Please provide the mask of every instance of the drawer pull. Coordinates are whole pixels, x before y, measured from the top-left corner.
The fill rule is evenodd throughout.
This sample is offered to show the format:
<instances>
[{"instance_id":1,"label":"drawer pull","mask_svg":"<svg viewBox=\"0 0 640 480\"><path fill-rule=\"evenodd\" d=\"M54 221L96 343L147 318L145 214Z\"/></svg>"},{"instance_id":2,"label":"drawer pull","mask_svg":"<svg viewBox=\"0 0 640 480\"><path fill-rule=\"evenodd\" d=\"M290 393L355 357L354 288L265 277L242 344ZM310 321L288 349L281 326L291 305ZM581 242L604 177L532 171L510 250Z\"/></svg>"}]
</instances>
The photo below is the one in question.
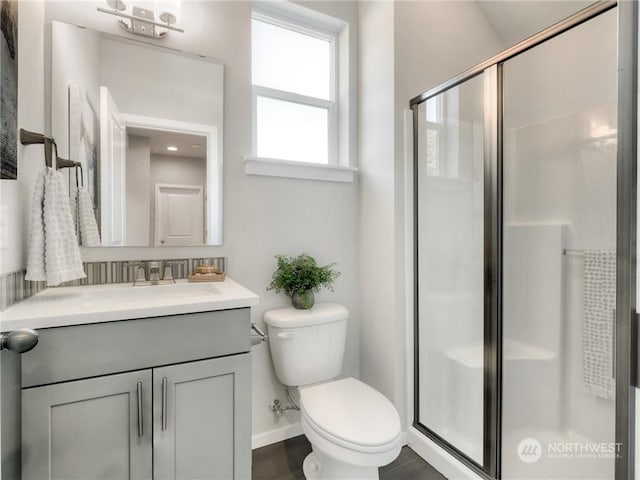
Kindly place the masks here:
<instances>
[{"instance_id":1,"label":"drawer pull","mask_svg":"<svg viewBox=\"0 0 640 480\"><path fill-rule=\"evenodd\" d=\"M167 377L162 378L162 402L161 421L162 425L161 426L162 431L166 430L167 426Z\"/></svg>"},{"instance_id":2,"label":"drawer pull","mask_svg":"<svg viewBox=\"0 0 640 480\"><path fill-rule=\"evenodd\" d=\"M143 413L142 390L142 382L138 382L137 385L137 423L138 437L143 437Z\"/></svg>"}]
</instances>

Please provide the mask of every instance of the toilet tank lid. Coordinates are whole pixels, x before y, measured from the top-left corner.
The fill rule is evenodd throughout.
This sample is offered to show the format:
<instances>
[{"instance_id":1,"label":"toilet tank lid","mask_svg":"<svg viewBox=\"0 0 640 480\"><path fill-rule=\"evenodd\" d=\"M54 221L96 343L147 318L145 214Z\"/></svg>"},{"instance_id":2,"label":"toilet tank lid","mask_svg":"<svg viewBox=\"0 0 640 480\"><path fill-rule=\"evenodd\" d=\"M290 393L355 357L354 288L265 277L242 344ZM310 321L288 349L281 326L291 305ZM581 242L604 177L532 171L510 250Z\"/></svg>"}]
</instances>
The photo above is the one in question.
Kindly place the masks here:
<instances>
[{"instance_id":1,"label":"toilet tank lid","mask_svg":"<svg viewBox=\"0 0 640 480\"><path fill-rule=\"evenodd\" d=\"M342 305L333 303L317 303L310 309L296 309L292 307L267 311L264 315L263 320L270 326L284 328L295 328L334 322L347 319L349 315L347 308Z\"/></svg>"}]
</instances>

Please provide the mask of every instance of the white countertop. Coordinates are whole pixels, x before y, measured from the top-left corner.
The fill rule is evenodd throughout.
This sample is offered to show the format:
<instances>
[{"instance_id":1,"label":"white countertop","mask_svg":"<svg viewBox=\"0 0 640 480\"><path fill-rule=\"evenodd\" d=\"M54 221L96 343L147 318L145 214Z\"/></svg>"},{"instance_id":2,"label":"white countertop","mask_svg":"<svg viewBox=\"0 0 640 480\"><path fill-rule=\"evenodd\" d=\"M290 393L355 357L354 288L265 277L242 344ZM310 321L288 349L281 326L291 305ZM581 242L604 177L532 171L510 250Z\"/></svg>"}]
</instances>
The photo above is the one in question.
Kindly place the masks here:
<instances>
[{"instance_id":1,"label":"white countertop","mask_svg":"<svg viewBox=\"0 0 640 480\"><path fill-rule=\"evenodd\" d=\"M21 328L37 329L162 316L248 307L258 304L259 297L228 277L222 282L207 282L189 283L185 280L177 280L176 284L133 287L130 283L87 286L49 288L15 305L0 313L0 333Z\"/></svg>"}]
</instances>

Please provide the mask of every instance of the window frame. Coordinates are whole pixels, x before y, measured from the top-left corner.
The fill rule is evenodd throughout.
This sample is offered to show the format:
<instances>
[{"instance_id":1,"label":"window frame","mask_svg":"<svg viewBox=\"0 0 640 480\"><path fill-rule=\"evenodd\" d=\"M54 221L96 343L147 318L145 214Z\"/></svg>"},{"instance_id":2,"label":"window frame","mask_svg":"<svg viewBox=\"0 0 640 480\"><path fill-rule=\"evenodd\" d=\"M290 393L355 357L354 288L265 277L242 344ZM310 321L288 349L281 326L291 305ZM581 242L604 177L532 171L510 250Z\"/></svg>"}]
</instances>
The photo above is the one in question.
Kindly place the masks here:
<instances>
[{"instance_id":1,"label":"window frame","mask_svg":"<svg viewBox=\"0 0 640 480\"><path fill-rule=\"evenodd\" d=\"M294 92L255 85L251 79L252 90L252 150L254 158L266 158L258 156L258 133L257 129L258 103L258 97L262 97L282 101L318 108L323 108L327 110L327 163L313 163L314 165L339 166L338 149L339 115L338 94L338 34L320 26L312 26L302 20L298 22L289 18L285 19L274 14L253 9L251 19L263 22L301 34L329 42L330 46L330 85L329 100L300 94ZM269 158L269 160L292 162L303 164L307 163L304 158L294 160L275 158Z\"/></svg>"},{"instance_id":2,"label":"window frame","mask_svg":"<svg viewBox=\"0 0 640 480\"><path fill-rule=\"evenodd\" d=\"M435 172L427 176L436 177L448 176L442 174L442 160L447 154L447 129L445 123L445 108L446 96L442 95L431 98L426 102L435 101L435 115L436 117L434 121L428 120L427 112L425 110L425 145L428 145L428 137L429 131L433 131L436 135L437 151L437 156L435 159ZM427 170L430 168L427 162ZM428 162L428 155L425 161Z\"/></svg>"}]
</instances>

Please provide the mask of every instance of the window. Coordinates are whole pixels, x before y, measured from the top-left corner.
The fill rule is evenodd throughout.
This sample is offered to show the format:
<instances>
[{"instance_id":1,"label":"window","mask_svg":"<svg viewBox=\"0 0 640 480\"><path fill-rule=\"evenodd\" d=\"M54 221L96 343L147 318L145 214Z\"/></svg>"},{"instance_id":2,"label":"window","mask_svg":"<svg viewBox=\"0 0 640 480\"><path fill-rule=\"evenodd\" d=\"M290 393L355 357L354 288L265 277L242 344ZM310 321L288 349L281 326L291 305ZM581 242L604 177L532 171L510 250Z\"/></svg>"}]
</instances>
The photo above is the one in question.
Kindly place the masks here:
<instances>
[{"instance_id":1,"label":"window","mask_svg":"<svg viewBox=\"0 0 640 480\"><path fill-rule=\"evenodd\" d=\"M252 64L254 149L257 157L262 158L326 165L337 165L337 125L338 111L336 99L337 57L337 35L330 31L315 29L254 11L252 22Z\"/></svg>"},{"instance_id":2,"label":"window","mask_svg":"<svg viewBox=\"0 0 640 480\"><path fill-rule=\"evenodd\" d=\"M441 147L443 142L442 141L445 131L442 112L443 108L442 96L440 95L426 100L426 173L430 176L440 176L440 164L442 156Z\"/></svg>"}]
</instances>

